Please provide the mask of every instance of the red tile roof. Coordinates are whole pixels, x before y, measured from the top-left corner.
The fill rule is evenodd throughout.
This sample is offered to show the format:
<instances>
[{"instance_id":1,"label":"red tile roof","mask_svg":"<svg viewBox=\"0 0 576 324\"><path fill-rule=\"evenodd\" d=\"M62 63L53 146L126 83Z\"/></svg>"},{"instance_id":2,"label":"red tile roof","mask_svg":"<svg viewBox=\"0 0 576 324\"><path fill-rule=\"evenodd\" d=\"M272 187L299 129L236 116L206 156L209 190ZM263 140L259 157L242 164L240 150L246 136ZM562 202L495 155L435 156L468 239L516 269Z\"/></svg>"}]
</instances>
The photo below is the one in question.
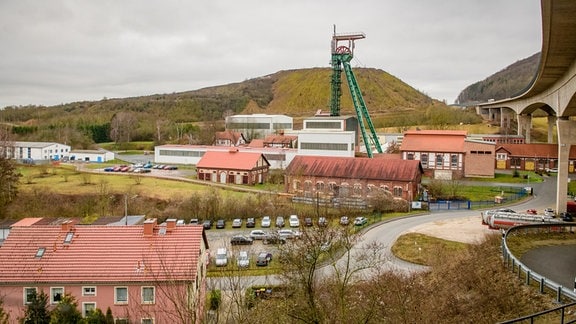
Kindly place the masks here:
<instances>
[{"instance_id":1,"label":"red tile roof","mask_svg":"<svg viewBox=\"0 0 576 324\"><path fill-rule=\"evenodd\" d=\"M207 151L196 165L197 168L211 168L216 169L239 170L244 170L248 171L253 169L258 166L259 159L262 159L266 165L270 165L264 156L260 153L244 152L240 152L235 149L232 149L226 152L218 151Z\"/></svg>"},{"instance_id":2,"label":"red tile roof","mask_svg":"<svg viewBox=\"0 0 576 324\"><path fill-rule=\"evenodd\" d=\"M444 130L423 130L419 131L405 131L399 151L418 152L464 152L464 142L466 139L467 133L466 131Z\"/></svg>"},{"instance_id":3,"label":"red tile roof","mask_svg":"<svg viewBox=\"0 0 576 324\"><path fill-rule=\"evenodd\" d=\"M242 137L242 133L238 132L236 132L229 130L225 130L227 131L220 132L216 132L215 137L217 140L220 139L226 139L231 141L233 143L231 144L236 144L241 137Z\"/></svg>"},{"instance_id":4,"label":"red tile roof","mask_svg":"<svg viewBox=\"0 0 576 324\"><path fill-rule=\"evenodd\" d=\"M24 218L12 224L11 226L30 226L35 224L42 220L44 218L38 217L27 217L29 218Z\"/></svg>"},{"instance_id":5,"label":"red tile roof","mask_svg":"<svg viewBox=\"0 0 576 324\"><path fill-rule=\"evenodd\" d=\"M71 243L64 243L69 231L61 226L39 226L13 227L0 249L0 282L94 282L133 282L165 280L169 278L176 280L195 279L196 271L202 242L207 242L202 226L178 226L162 235L157 226L152 236L144 236L144 225L123 226L74 225ZM46 248L42 257L36 257L39 248Z\"/></svg>"},{"instance_id":6,"label":"red tile roof","mask_svg":"<svg viewBox=\"0 0 576 324\"><path fill-rule=\"evenodd\" d=\"M296 156L289 165L286 170L286 174L294 176L297 175L321 177L360 179L394 180L401 181L413 181L423 172L419 161L412 160L366 158L332 157L308 156Z\"/></svg>"},{"instance_id":7,"label":"red tile roof","mask_svg":"<svg viewBox=\"0 0 576 324\"><path fill-rule=\"evenodd\" d=\"M510 155L518 157L525 157L552 158L558 158L558 144L538 143L533 144L502 144L497 146L496 151L497 152L503 149L507 151ZM569 154L569 159L576 159L576 146L571 146Z\"/></svg>"}]
</instances>

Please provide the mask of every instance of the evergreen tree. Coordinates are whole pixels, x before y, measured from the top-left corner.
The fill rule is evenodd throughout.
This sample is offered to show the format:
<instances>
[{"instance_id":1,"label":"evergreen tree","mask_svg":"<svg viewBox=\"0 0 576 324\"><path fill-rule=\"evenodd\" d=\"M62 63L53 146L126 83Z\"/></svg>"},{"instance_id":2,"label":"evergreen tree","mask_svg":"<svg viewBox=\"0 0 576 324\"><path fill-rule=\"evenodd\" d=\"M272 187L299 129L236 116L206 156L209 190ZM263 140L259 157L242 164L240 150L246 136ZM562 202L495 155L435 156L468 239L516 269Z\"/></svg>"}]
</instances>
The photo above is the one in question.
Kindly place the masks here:
<instances>
[{"instance_id":1,"label":"evergreen tree","mask_svg":"<svg viewBox=\"0 0 576 324\"><path fill-rule=\"evenodd\" d=\"M114 324L114 319L110 307L108 307L106 313L106 319L105 323L108 324Z\"/></svg>"},{"instance_id":2,"label":"evergreen tree","mask_svg":"<svg viewBox=\"0 0 576 324\"><path fill-rule=\"evenodd\" d=\"M9 322L9 314L5 312L4 308L3 307L3 303L4 303L2 299L0 299L0 324L8 324Z\"/></svg>"},{"instance_id":3,"label":"evergreen tree","mask_svg":"<svg viewBox=\"0 0 576 324\"><path fill-rule=\"evenodd\" d=\"M94 310L89 312L83 321L87 324L107 324L107 320L105 316L102 311L98 308Z\"/></svg>"},{"instance_id":4,"label":"evergreen tree","mask_svg":"<svg viewBox=\"0 0 576 324\"><path fill-rule=\"evenodd\" d=\"M42 290L39 294L35 292L31 295L31 301L26 307L24 320L23 318L22 323L27 324L50 324L50 313L48 310L48 296Z\"/></svg>"},{"instance_id":5,"label":"evergreen tree","mask_svg":"<svg viewBox=\"0 0 576 324\"><path fill-rule=\"evenodd\" d=\"M77 308L77 303L72 295L65 294L54 310L52 312L51 317L50 324L74 324L78 323L82 320L82 316L81 312Z\"/></svg>"}]
</instances>

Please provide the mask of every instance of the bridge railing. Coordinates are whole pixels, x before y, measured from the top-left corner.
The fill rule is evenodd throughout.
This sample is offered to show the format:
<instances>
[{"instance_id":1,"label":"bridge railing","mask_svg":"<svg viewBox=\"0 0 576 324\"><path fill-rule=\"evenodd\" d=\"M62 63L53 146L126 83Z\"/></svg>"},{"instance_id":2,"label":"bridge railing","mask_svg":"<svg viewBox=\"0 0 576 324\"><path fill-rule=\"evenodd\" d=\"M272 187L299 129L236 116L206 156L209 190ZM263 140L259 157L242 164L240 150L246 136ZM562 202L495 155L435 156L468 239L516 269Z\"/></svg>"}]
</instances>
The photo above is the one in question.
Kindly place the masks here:
<instances>
[{"instance_id":1,"label":"bridge railing","mask_svg":"<svg viewBox=\"0 0 576 324\"><path fill-rule=\"evenodd\" d=\"M575 287L565 287L558 283L532 270L512 254L508 246L507 241L508 236L520 231L524 231L533 228L547 229L551 232L562 232L571 231L573 227L576 227L576 224L572 223L566 223L562 224L539 224L521 225L510 228L503 236L502 247L503 260L506 267L517 274L519 278L524 277L527 285L529 285L533 282L538 284L540 292L544 293L547 288L556 294L556 302L561 303L567 299L574 301L576 301L576 294Z\"/></svg>"}]
</instances>

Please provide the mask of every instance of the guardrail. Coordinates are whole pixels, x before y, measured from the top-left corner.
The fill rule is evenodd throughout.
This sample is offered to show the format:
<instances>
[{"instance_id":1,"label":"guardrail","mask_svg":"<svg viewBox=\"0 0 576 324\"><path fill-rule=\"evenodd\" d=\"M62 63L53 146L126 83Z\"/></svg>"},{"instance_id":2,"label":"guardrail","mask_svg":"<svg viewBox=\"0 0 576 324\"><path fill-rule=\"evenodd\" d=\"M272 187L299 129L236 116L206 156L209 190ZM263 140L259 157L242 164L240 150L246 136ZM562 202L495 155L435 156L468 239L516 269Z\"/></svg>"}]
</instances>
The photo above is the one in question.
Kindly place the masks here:
<instances>
[{"instance_id":1,"label":"guardrail","mask_svg":"<svg viewBox=\"0 0 576 324\"><path fill-rule=\"evenodd\" d=\"M564 223L560 224L534 224L514 226L504 233L502 244L502 251L504 262L507 268L510 268L512 272L517 272L520 278L524 274L525 279L527 286L533 281L538 282L540 292L543 294L546 288L547 288L556 293L556 302L561 303L564 297L576 302L576 291L575 287L564 287L550 279L531 270L510 252L506 241L508 236L517 231L525 230L531 228L548 228L551 232L566 231L566 228L571 228L576 227L576 223Z\"/></svg>"}]
</instances>

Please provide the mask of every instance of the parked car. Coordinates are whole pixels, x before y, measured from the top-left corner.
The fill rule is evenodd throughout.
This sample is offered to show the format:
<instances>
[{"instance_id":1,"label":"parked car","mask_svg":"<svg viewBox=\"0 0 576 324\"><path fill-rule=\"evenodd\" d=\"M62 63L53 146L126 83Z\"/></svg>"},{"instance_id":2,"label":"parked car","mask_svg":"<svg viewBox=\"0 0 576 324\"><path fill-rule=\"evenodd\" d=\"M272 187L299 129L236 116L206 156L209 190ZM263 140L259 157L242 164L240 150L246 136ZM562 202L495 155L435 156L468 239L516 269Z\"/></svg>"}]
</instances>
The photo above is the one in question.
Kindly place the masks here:
<instances>
[{"instance_id":1,"label":"parked car","mask_svg":"<svg viewBox=\"0 0 576 324\"><path fill-rule=\"evenodd\" d=\"M281 216L277 216L276 221L276 227L284 227L285 223L284 218Z\"/></svg>"},{"instance_id":2,"label":"parked car","mask_svg":"<svg viewBox=\"0 0 576 324\"><path fill-rule=\"evenodd\" d=\"M227 264L228 257L226 248L218 248L215 257L215 262L216 266L226 266Z\"/></svg>"},{"instance_id":3,"label":"parked car","mask_svg":"<svg viewBox=\"0 0 576 324\"><path fill-rule=\"evenodd\" d=\"M267 266L272 259L272 253L268 252L260 252L257 257L256 264L258 266Z\"/></svg>"},{"instance_id":4,"label":"parked car","mask_svg":"<svg viewBox=\"0 0 576 324\"><path fill-rule=\"evenodd\" d=\"M327 219L324 217L320 217L318 221L318 226L327 226L328 224Z\"/></svg>"},{"instance_id":5,"label":"parked car","mask_svg":"<svg viewBox=\"0 0 576 324\"><path fill-rule=\"evenodd\" d=\"M271 225L271 220L270 216L264 216L261 221L261 227L266 228L270 227Z\"/></svg>"},{"instance_id":6,"label":"parked car","mask_svg":"<svg viewBox=\"0 0 576 324\"><path fill-rule=\"evenodd\" d=\"M265 238L268 234L268 233L262 230L252 230L249 235L253 240L261 240Z\"/></svg>"},{"instance_id":7,"label":"parked car","mask_svg":"<svg viewBox=\"0 0 576 324\"><path fill-rule=\"evenodd\" d=\"M197 218L193 218L190 220L190 224L193 225L197 225L199 224L199 220Z\"/></svg>"},{"instance_id":8,"label":"parked car","mask_svg":"<svg viewBox=\"0 0 576 324\"><path fill-rule=\"evenodd\" d=\"M533 209L529 209L525 212L529 214L535 215L537 214L537 210Z\"/></svg>"},{"instance_id":9,"label":"parked car","mask_svg":"<svg viewBox=\"0 0 576 324\"><path fill-rule=\"evenodd\" d=\"M298 216L296 215L290 215L289 220L289 226L292 227L298 227L300 226L300 222Z\"/></svg>"},{"instance_id":10,"label":"parked car","mask_svg":"<svg viewBox=\"0 0 576 324\"><path fill-rule=\"evenodd\" d=\"M349 224L349 220L348 216L342 216L340 219L340 224L343 225L347 225Z\"/></svg>"},{"instance_id":11,"label":"parked car","mask_svg":"<svg viewBox=\"0 0 576 324\"><path fill-rule=\"evenodd\" d=\"M564 212L559 215L561 217L563 221L568 222L573 222L573 217L571 213L568 212Z\"/></svg>"},{"instance_id":12,"label":"parked car","mask_svg":"<svg viewBox=\"0 0 576 324\"><path fill-rule=\"evenodd\" d=\"M183 219L178 219L176 223L177 226L181 226L185 225L185 220Z\"/></svg>"},{"instance_id":13,"label":"parked car","mask_svg":"<svg viewBox=\"0 0 576 324\"><path fill-rule=\"evenodd\" d=\"M555 217L555 213L554 209L550 208L545 208L544 211L545 216L548 217Z\"/></svg>"},{"instance_id":14,"label":"parked car","mask_svg":"<svg viewBox=\"0 0 576 324\"><path fill-rule=\"evenodd\" d=\"M243 268L245 268L249 267L249 262L250 260L247 251L240 251L237 259L237 263L238 267Z\"/></svg>"},{"instance_id":15,"label":"parked car","mask_svg":"<svg viewBox=\"0 0 576 324\"><path fill-rule=\"evenodd\" d=\"M110 166L112 167L108 167L104 168L104 171L107 172L112 172L114 171L114 167Z\"/></svg>"},{"instance_id":16,"label":"parked car","mask_svg":"<svg viewBox=\"0 0 576 324\"><path fill-rule=\"evenodd\" d=\"M247 236L243 235L233 235L230 241L231 245L249 245L253 244L253 239Z\"/></svg>"},{"instance_id":17,"label":"parked car","mask_svg":"<svg viewBox=\"0 0 576 324\"><path fill-rule=\"evenodd\" d=\"M558 168L546 168L546 170L545 168L546 172L551 173L558 173Z\"/></svg>"},{"instance_id":18,"label":"parked car","mask_svg":"<svg viewBox=\"0 0 576 324\"><path fill-rule=\"evenodd\" d=\"M362 226L366 224L367 224L368 221L367 218L363 217L356 217L354 221L354 225L357 226Z\"/></svg>"},{"instance_id":19,"label":"parked car","mask_svg":"<svg viewBox=\"0 0 576 324\"><path fill-rule=\"evenodd\" d=\"M206 229L211 229L212 227L212 221L210 220L204 220L202 224L205 230Z\"/></svg>"},{"instance_id":20,"label":"parked car","mask_svg":"<svg viewBox=\"0 0 576 324\"><path fill-rule=\"evenodd\" d=\"M242 225L242 219L238 218L237 218L233 220L232 224L232 228L240 228Z\"/></svg>"},{"instance_id":21,"label":"parked car","mask_svg":"<svg viewBox=\"0 0 576 324\"><path fill-rule=\"evenodd\" d=\"M289 229L280 229L282 230L278 230L277 232L279 236L287 238L287 239L300 238L301 234L301 232L295 230Z\"/></svg>"},{"instance_id":22,"label":"parked car","mask_svg":"<svg viewBox=\"0 0 576 324\"><path fill-rule=\"evenodd\" d=\"M225 228L226 224L225 226L225 220L223 219L218 219L216 223L216 227L217 229L221 229Z\"/></svg>"},{"instance_id":23,"label":"parked car","mask_svg":"<svg viewBox=\"0 0 576 324\"><path fill-rule=\"evenodd\" d=\"M286 242L286 238L282 236L281 236L277 233L269 233L262 239L264 245L265 244L285 244Z\"/></svg>"},{"instance_id":24,"label":"parked car","mask_svg":"<svg viewBox=\"0 0 576 324\"><path fill-rule=\"evenodd\" d=\"M313 223L312 218L308 217L307 216L304 220L305 227L306 226L313 226Z\"/></svg>"},{"instance_id":25,"label":"parked car","mask_svg":"<svg viewBox=\"0 0 576 324\"><path fill-rule=\"evenodd\" d=\"M247 218L246 224L246 228L254 228L255 226L255 218Z\"/></svg>"}]
</instances>

